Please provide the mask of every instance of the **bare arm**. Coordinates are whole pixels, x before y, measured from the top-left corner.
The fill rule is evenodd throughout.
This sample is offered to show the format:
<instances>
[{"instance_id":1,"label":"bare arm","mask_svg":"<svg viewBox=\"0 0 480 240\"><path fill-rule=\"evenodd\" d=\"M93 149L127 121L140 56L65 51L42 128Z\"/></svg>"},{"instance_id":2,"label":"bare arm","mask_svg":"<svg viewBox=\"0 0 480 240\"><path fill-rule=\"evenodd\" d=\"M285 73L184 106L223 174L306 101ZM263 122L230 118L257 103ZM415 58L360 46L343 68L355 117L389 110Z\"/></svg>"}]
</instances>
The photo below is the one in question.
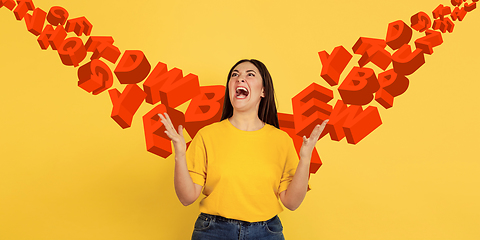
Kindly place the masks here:
<instances>
[{"instance_id":1,"label":"bare arm","mask_svg":"<svg viewBox=\"0 0 480 240\"><path fill-rule=\"evenodd\" d=\"M178 198L183 205L187 206L191 204L196 201L200 194L202 189L202 186L194 183L189 173L186 161L186 145L185 140L183 136L183 127L180 125L178 128L178 132L175 130L170 118L166 112L165 115L159 114L161 121L164 125L166 129L165 133L172 141L174 146L175 152L175 161L174 182L175 190Z\"/></svg>"},{"instance_id":2,"label":"bare arm","mask_svg":"<svg viewBox=\"0 0 480 240\"><path fill-rule=\"evenodd\" d=\"M300 160L297 167L295 174L292 180L287 189L279 194L280 199L286 208L292 211L296 210L300 205L305 197L308 188L309 170L312 152L315 145L318 140L320 135L327 124L328 120L325 120L321 125L317 125L312 132L309 138L303 137L303 143L300 152Z\"/></svg>"}]
</instances>

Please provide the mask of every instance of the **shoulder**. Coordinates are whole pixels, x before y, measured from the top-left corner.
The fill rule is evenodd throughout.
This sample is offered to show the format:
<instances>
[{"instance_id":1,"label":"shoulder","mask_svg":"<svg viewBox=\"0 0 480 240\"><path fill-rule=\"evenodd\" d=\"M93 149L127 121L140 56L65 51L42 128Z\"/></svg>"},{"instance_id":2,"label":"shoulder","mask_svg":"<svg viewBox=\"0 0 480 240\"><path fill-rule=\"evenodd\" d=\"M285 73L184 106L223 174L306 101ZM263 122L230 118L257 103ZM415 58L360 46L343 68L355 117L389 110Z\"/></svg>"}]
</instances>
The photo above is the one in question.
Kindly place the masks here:
<instances>
[{"instance_id":1,"label":"shoulder","mask_svg":"<svg viewBox=\"0 0 480 240\"><path fill-rule=\"evenodd\" d=\"M292 140L288 133L269 124L266 124L265 127L267 127L266 132L270 137L277 139L281 141L287 141L287 142Z\"/></svg>"},{"instance_id":2,"label":"shoulder","mask_svg":"<svg viewBox=\"0 0 480 240\"><path fill-rule=\"evenodd\" d=\"M226 124L225 120L222 121L213 123L205 126L198 131L197 135L201 135L200 136L212 134L218 133L226 130Z\"/></svg>"}]
</instances>

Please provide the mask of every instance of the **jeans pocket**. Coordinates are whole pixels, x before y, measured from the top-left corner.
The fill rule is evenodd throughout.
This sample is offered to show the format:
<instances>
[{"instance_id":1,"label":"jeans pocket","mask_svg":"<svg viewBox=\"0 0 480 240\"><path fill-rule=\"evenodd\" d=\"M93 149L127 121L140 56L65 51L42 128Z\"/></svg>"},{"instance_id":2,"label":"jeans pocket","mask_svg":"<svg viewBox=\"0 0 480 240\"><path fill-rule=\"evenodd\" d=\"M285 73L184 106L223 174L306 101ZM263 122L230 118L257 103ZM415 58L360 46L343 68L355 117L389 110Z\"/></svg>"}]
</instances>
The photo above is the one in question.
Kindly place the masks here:
<instances>
[{"instance_id":1,"label":"jeans pocket","mask_svg":"<svg viewBox=\"0 0 480 240\"><path fill-rule=\"evenodd\" d=\"M268 221L267 221L265 225L267 229L269 232L277 234L282 233L283 229L282 223L281 222L278 216L275 216L275 217Z\"/></svg>"},{"instance_id":2,"label":"jeans pocket","mask_svg":"<svg viewBox=\"0 0 480 240\"><path fill-rule=\"evenodd\" d=\"M206 216L202 214L200 214L195 223L194 228L195 231L200 231L208 229L211 225L213 220L213 218Z\"/></svg>"}]
</instances>

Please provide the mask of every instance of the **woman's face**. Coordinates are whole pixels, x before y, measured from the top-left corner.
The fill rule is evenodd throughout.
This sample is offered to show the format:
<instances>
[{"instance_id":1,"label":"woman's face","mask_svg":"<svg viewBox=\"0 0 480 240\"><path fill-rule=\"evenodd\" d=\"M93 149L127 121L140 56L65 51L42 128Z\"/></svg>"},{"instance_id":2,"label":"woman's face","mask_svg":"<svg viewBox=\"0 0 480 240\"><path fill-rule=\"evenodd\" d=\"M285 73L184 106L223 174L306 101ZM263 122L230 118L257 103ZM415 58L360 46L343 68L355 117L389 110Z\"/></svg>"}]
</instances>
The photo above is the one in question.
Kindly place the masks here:
<instances>
[{"instance_id":1,"label":"woman's face","mask_svg":"<svg viewBox=\"0 0 480 240\"><path fill-rule=\"evenodd\" d=\"M264 96L264 90L263 81L261 75L259 71L255 65L248 61L240 64L235 67L231 74L230 79L228 83L230 100L235 111L249 111L254 110L258 112L259 105L261 100Z\"/></svg>"}]
</instances>

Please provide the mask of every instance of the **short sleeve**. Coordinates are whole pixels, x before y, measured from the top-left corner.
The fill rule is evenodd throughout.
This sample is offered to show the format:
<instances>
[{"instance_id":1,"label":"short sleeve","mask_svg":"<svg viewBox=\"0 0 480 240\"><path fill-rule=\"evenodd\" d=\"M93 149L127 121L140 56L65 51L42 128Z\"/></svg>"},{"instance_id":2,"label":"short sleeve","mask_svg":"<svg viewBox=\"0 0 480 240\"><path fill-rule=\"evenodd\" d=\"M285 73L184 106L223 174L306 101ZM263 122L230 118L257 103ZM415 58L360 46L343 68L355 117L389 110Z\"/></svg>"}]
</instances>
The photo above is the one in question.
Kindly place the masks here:
<instances>
[{"instance_id":1,"label":"short sleeve","mask_svg":"<svg viewBox=\"0 0 480 240\"><path fill-rule=\"evenodd\" d=\"M280 183L279 189L278 193L281 193L283 191L287 190L288 187L292 180L299 162L299 158L294 146L293 141L289 136L288 140L285 147L286 147L287 151L286 156L286 160L284 169Z\"/></svg>"},{"instance_id":2,"label":"short sleeve","mask_svg":"<svg viewBox=\"0 0 480 240\"><path fill-rule=\"evenodd\" d=\"M194 183L199 185L204 186L206 177L206 168L207 158L205 146L203 139L199 131L191 142L187 150L186 154L187 166L191 177Z\"/></svg>"}]
</instances>

